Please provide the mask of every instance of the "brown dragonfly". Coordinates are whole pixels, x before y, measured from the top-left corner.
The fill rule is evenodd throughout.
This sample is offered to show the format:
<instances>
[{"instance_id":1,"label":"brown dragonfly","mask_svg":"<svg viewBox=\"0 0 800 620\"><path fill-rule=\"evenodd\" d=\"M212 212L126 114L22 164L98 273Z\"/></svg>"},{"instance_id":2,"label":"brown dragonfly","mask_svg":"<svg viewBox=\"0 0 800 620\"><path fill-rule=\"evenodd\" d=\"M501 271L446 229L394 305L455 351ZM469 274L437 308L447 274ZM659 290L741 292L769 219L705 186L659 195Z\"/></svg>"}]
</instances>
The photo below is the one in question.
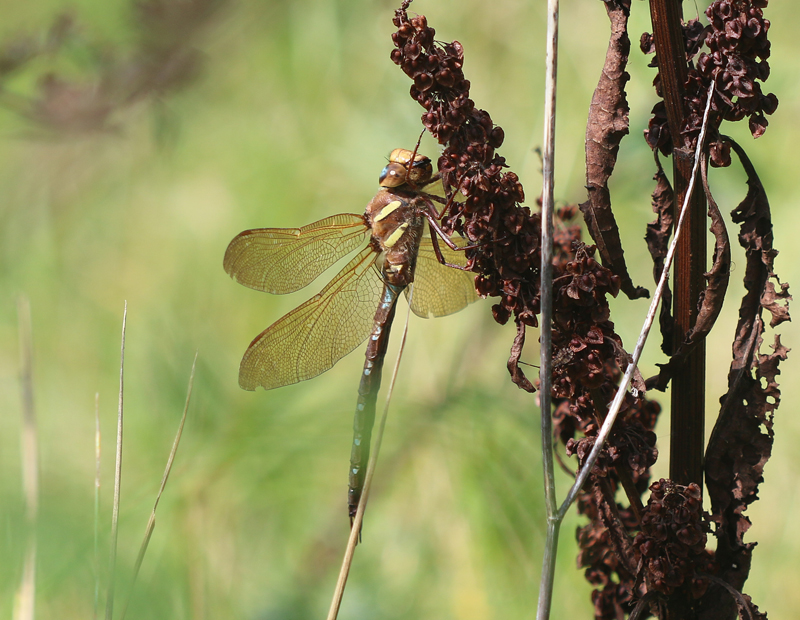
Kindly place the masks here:
<instances>
[{"instance_id":1,"label":"brown dragonfly","mask_svg":"<svg viewBox=\"0 0 800 620\"><path fill-rule=\"evenodd\" d=\"M473 273L463 270L465 240L447 237L437 225L441 215L433 204L444 200L422 190L436 181L429 158L404 149L394 150L380 176L380 189L368 204L363 215L340 213L299 228L266 228L243 231L230 242L224 258L224 269L234 280L248 287L273 294L291 293L309 284L339 259L364 246L319 293L272 324L252 341L241 360L238 384L248 391L260 386L268 390L310 379L330 369L336 362L368 338L365 363L358 392L349 477L348 506L352 523L361 497L383 364L398 296L404 290L412 311L422 318L444 316L458 311L477 299ZM424 234L427 221L430 235Z\"/></svg>"}]
</instances>

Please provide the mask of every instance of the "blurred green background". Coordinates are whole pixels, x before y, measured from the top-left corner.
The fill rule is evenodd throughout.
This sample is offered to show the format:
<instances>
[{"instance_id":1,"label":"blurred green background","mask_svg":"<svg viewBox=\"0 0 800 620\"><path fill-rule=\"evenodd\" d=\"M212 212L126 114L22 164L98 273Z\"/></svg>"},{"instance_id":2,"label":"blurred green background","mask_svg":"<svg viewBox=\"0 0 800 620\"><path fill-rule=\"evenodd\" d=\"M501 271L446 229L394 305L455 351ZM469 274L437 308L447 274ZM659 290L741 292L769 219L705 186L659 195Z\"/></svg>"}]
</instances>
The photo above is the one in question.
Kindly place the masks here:
<instances>
[{"instance_id":1,"label":"blurred green background","mask_svg":"<svg viewBox=\"0 0 800 620\"><path fill-rule=\"evenodd\" d=\"M390 60L393 2L318 0L171 3L204 19L196 28L153 3L144 27L130 0L19 3L3 0L0 40L18 56L66 10L76 21L59 46L7 75L0 98L0 480L0 617L10 617L23 563L24 508L20 464L21 406L17 298L31 298L34 345L34 387L41 469L36 606L38 618L91 618L96 574L106 588L122 309L128 301L125 409L126 421L118 567L118 602L126 598L132 568L183 405L192 358L199 351L198 370L186 429L127 617L134 618L251 619L320 618L327 610L348 532L345 495L353 407L362 359L356 352L313 381L269 392L246 393L237 387L238 362L252 337L319 288L277 298L237 286L222 270L222 256L229 240L246 227L298 226L337 212L360 212L373 193L386 156L395 146L414 147L421 109L408 96L409 81ZM489 302L480 302L454 317L427 321L413 319L364 529L342 607L342 618L531 618L536 602L544 529L536 402L512 386L504 367L514 328L492 323ZM506 132L502 153L527 187L529 205L541 189L535 148L540 145L545 2L455 0L417 1L411 8L427 15L442 41L461 40L474 99ZM746 591L774 618L793 618L800 605L800 534L792 524L800 506L800 422L794 412L799 390L792 356L784 368L775 448L746 539L759 541ZM797 282L800 245L792 242L800 205L795 190L800 41L793 33L798 12L793 3L775 3L766 10L772 22L772 75L766 86L782 101L765 136L754 143L743 126L728 130L745 143L770 194L776 226L777 270L784 280ZM578 0L562 7L556 195L567 202L583 198L583 136L588 105L605 51L608 25L600 1ZM631 136L624 143L612 189L634 281L649 286L651 266L642 238L649 219L652 163L641 134L654 101L652 71L634 43L630 70ZM591 618L590 587L575 568L574 515L562 527L553 618ZM709 345L709 429L725 382L741 287L735 284ZM99 567L93 552L94 395L98 392L103 440ZM612 316L630 350L646 311L646 302L615 301ZM166 48L185 76L152 79L146 89L120 96ZM746 190L737 166L714 174L712 182L724 212L729 212ZM635 3L631 38L649 28L646 3ZM52 72L80 88L41 90L42 78ZM654 340L642 362L647 376L661 360ZM660 450L667 455L667 415L663 415ZM734 280L741 279L743 260L734 248ZM786 324L782 341L794 347L795 330ZM535 331L525 357L536 363ZM437 146L427 137L422 152L435 155ZM87 121L76 127L64 109ZM655 476L667 475L665 460L657 464ZM558 471L561 498L569 480Z\"/></svg>"}]
</instances>

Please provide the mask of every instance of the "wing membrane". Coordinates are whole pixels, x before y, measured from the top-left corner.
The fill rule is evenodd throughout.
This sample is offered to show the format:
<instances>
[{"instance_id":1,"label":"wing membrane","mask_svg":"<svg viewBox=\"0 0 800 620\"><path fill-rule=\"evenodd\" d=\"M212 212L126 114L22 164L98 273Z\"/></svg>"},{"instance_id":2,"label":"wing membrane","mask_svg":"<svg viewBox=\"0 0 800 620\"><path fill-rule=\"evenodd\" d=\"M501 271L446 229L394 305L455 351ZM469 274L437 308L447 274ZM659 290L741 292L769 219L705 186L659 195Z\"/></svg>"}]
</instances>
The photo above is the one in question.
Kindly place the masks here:
<instances>
[{"instance_id":1,"label":"wing membrane","mask_svg":"<svg viewBox=\"0 0 800 620\"><path fill-rule=\"evenodd\" d=\"M475 273L456 269L441 264L438 260L431 240L428 235L424 235L421 241L415 271L413 287L410 302L411 310L417 315L424 318L444 316L457 312L478 299L474 283ZM466 265L466 259L463 252L450 249L441 241L439 246L446 262L462 266ZM453 241L462 248L468 242L460 237L454 237ZM407 299L411 289L405 289Z\"/></svg>"},{"instance_id":2,"label":"wing membrane","mask_svg":"<svg viewBox=\"0 0 800 620\"><path fill-rule=\"evenodd\" d=\"M360 246L370 234L362 216L353 214L338 214L300 228L265 228L244 231L232 240L225 253L224 267L234 280L250 288L276 294L290 293L303 288L339 259Z\"/></svg>"},{"instance_id":3,"label":"wing membrane","mask_svg":"<svg viewBox=\"0 0 800 620\"><path fill-rule=\"evenodd\" d=\"M240 366L239 383L242 388L252 390L259 386L271 389L312 378L331 368L336 362L366 339L372 330L374 317L383 285L382 280L374 265L376 253L368 246L363 250L318 294L277 321L253 340L246 352Z\"/></svg>"}]
</instances>

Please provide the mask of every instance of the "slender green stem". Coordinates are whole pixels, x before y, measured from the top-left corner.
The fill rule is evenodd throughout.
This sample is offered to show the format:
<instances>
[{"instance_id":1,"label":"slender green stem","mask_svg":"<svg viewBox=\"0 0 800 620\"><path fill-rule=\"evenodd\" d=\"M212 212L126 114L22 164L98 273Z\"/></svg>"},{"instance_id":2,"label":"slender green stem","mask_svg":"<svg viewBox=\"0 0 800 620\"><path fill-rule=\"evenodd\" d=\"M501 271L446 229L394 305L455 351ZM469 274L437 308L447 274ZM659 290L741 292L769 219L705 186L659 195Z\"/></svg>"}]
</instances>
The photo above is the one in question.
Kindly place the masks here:
<instances>
[{"instance_id":1,"label":"slender green stem","mask_svg":"<svg viewBox=\"0 0 800 620\"><path fill-rule=\"evenodd\" d=\"M550 609L552 601L553 587L559 535L561 522L562 520L556 517L548 517L546 535L546 542L543 557L539 597L537 612L537 618L549 618Z\"/></svg>"},{"instance_id":2,"label":"slender green stem","mask_svg":"<svg viewBox=\"0 0 800 620\"><path fill-rule=\"evenodd\" d=\"M118 524L121 482L122 460L123 430L123 416L124 370L125 336L127 316L127 300L124 307L122 327L120 369L119 393L118 400L118 417L116 451L115 481L112 516L111 547L110 551L108 592L106 606L105 620L112 620L113 614L118 531Z\"/></svg>"},{"instance_id":3,"label":"slender green stem","mask_svg":"<svg viewBox=\"0 0 800 620\"><path fill-rule=\"evenodd\" d=\"M543 193L541 259L541 324L540 347L540 391L542 443L542 450L544 458L545 494L548 516L555 515L556 509L551 410L552 359L552 325L553 241L554 168L555 127L557 18L558 0L550 0L549 5L550 10L548 28L550 45L547 52L547 70L546 88L548 95L545 106L545 148L543 160Z\"/></svg>"},{"instance_id":4,"label":"slender green stem","mask_svg":"<svg viewBox=\"0 0 800 620\"><path fill-rule=\"evenodd\" d=\"M184 408L168 459L158 492L146 527L145 534L135 564L130 586L125 603L119 616L119 620L124 620L131 599L141 566L155 526L157 508L167 483L182 436L183 431L191 398L196 367L197 354L196 352L190 374Z\"/></svg>"},{"instance_id":5,"label":"slender green stem","mask_svg":"<svg viewBox=\"0 0 800 620\"><path fill-rule=\"evenodd\" d=\"M96 620L98 616L99 604L100 578L99 543L99 511L101 461L101 436L99 416L99 393L96 393L95 398L95 477L94 508L94 559L95 583L93 617Z\"/></svg>"}]
</instances>

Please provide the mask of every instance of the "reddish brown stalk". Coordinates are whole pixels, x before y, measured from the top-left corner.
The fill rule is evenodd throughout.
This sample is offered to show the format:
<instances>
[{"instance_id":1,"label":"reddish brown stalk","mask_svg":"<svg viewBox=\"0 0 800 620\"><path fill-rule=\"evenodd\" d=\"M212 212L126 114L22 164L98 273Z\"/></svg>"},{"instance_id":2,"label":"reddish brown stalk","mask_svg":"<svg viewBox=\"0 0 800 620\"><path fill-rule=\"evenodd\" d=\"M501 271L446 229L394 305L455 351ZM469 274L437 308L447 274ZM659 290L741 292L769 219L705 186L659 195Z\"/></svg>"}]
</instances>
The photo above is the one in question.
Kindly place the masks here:
<instances>
[{"instance_id":1,"label":"reddish brown stalk","mask_svg":"<svg viewBox=\"0 0 800 620\"><path fill-rule=\"evenodd\" d=\"M651 0L650 4L654 41L658 58L662 92L666 106L667 118L673 146L673 173L676 204L683 204L692 174L692 158L680 134L685 121L684 100L684 86L688 73L682 25L681 5L673 0ZM703 469L705 395L705 344L700 342L674 375L671 399L670 477L675 482L686 485L694 482L702 489ZM695 192L691 199L683 234L679 240L676 262L674 288L675 349L697 322L698 301L705 288L706 251L705 200L702 192Z\"/></svg>"}]
</instances>

